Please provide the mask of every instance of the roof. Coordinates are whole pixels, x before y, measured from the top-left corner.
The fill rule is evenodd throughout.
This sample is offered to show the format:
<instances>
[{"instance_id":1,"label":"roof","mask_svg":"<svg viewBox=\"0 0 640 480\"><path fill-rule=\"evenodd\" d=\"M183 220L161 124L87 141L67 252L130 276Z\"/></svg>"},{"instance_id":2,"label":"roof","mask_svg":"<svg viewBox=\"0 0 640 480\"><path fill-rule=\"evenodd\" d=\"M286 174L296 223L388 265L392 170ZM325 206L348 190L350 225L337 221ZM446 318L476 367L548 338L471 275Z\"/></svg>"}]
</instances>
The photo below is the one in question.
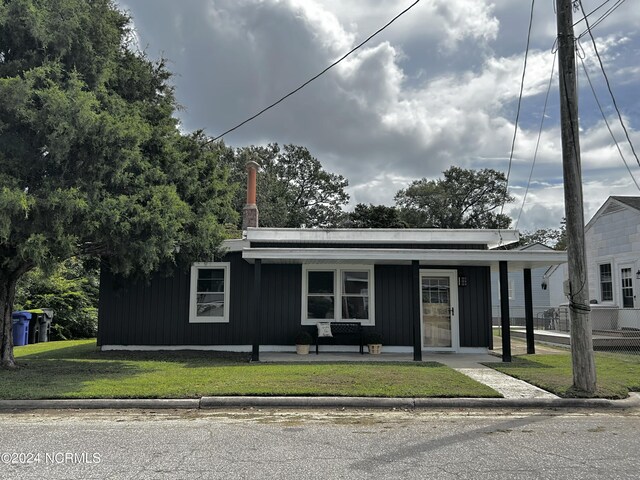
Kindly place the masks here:
<instances>
[{"instance_id":1,"label":"roof","mask_svg":"<svg viewBox=\"0 0 640 480\"><path fill-rule=\"evenodd\" d=\"M334 229L248 228L246 232L246 240L251 242L272 243L282 243L302 244L306 243L347 244L370 244L374 246L378 244L470 244L481 245L492 248L517 242L520 234L515 230L465 229Z\"/></svg>"},{"instance_id":2,"label":"roof","mask_svg":"<svg viewBox=\"0 0 640 480\"><path fill-rule=\"evenodd\" d=\"M610 196L602 205L588 222L585 226L585 231L589 230L591 227L600 216L607 214L614 213L628 207L640 211L640 196Z\"/></svg>"},{"instance_id":3,"label":"roof","mask_svg":"<svg viewBox=\"0 0 640 480\"><path fill-rule=\"evenodd\" d=\"M640 196L612 196L608 198L610 198L614 199L622 203L635 209L640 211Z\"/></svg>"},{"instance_id":4,"label":"roof","mask_svg":"<svg viewBox=\"0 0 640 480\"><path fill-rule=\"evenodd\" d=\"M554 249L548 246L543 244L540 242L534 242L529 244L521 246L516 249L521 251L526 250L530 250L545 251L554 250Z\"/></svg>"}]
</instances>

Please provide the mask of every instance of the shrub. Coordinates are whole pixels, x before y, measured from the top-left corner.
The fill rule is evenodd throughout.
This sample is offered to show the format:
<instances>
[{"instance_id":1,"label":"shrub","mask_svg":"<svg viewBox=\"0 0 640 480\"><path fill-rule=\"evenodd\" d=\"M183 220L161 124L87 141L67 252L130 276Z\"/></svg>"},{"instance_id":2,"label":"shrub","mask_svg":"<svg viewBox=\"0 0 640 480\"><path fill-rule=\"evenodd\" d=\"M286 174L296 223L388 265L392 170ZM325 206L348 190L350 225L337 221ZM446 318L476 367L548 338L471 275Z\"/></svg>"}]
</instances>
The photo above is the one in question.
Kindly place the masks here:
<instances>
[{"instance_id":1,"label":"shrub","mask_svg":"<svg viewBox=\"0 0 640 480\"><path fill-rule=\"evenodd\" d=\"M298 345L309 345L311 344L313 339L312 338L311 334L306 331L301 331L296 335L295 340L295 344Z\"/></svg>"}]
</instances>

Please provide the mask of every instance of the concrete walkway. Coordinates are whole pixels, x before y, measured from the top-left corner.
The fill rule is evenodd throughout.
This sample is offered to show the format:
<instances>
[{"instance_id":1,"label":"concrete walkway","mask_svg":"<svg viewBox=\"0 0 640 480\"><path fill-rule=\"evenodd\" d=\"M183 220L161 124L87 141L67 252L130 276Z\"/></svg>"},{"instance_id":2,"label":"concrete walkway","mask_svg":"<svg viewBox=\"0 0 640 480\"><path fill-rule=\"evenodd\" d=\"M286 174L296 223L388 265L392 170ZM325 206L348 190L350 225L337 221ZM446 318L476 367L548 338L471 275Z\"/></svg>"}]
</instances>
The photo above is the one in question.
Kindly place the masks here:
<instances>
[{"instance_id":1,"label":"concrete walkway","mask_svg":"<svg viewBox=\"0 0 640 480\"><path fill-rule=\"evenodd\" d=\"M523 381L504 374L482 364L501 361L498 357L488 354L479 354L443 353L441 354L423 354L423 361L441 363L469 377L494 389L508 399L553 399L560 398L555 395ZM274 362L299 363L328 362L413 362L413 354L391 353L385 353L378 355L351 353L342 353L324 352L319 355L312 354L306 355L298 355L294 353L266 352L261 354L261 361L269 363Z\"/></svg>"}]
</instances>

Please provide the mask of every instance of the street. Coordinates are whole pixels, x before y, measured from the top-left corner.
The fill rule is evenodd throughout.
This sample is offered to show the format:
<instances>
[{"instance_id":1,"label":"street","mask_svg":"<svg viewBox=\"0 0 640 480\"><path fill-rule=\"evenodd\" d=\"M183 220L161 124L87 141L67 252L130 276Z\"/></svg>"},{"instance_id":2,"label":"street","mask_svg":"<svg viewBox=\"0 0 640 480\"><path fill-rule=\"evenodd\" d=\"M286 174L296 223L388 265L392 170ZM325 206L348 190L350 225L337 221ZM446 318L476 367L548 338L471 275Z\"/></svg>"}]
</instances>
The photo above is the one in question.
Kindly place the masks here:
<instances>
[{"instance_id":1,"label":"street","mask_svg":"<svg viewBox=\"0 0 640 480\"><path fill-rule=\"evenodd\" d=\"M299 410L268 410L247 409L231 411L50 411L0 414L0 479L100 479L104 478L121 479L205 478L210 479L368 478L439 479L547 479L628 479L640 476L639 439L640 413L554 412L461 411Z\"/></svg>"}]
</instances>

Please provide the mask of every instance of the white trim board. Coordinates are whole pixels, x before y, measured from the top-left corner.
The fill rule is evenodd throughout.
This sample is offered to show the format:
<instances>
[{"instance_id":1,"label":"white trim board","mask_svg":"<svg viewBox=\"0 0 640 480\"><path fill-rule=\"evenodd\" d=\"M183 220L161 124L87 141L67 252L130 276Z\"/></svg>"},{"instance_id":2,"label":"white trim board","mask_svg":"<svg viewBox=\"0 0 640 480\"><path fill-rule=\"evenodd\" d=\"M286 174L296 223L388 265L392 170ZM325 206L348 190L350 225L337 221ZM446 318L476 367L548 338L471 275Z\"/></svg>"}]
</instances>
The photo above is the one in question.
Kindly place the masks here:
<instances>
[{"instance_id":1,"label":"white trim board","mask_svg":"<svg viewBox=\"0 0 640 480\"><path fill-rule=\"evenodd\" d=\"M567 262L567 254L563 251L501 250L408 249L389 249L319 248L250 248L243 250L243 258L251 261L258 259L270 263L280 263L284 260L299 263L334 263L347 261L352 263L377 264L420 261L422 266L490 266L497 269L500 261L508 261L510 269L544 267Z\"/></svg>"},{"instance_id":2,"label":"white trim board","mask_svg":"<svg viewBox=\"0 0 640 480\"><path fill-rule=\"evenodd\" d=\"M293 243L370 243L427 244L431 243L452 244L475 244L493 247L510 244L519 241L519 233L515 230L463 229L305 229L261 228L248 228L246 232L246 239L252 242Z\"/></svg>"},{"instance_id":3,"label":"white trim board","mask_svg":"<svg viewBox=\"0 0 640 480\"><path fill-rule=\"evenodd\" d=\"M214 351L248 353L252 351L252 345L104 345L100 347L101 351L199 351ZM319 345L319 352L332 352L359 353L359 346L355 345ZM296 352L296 347L291 345L260 345L260 352ZM405 346L391 346L383 345L383 351L390 353L413 353L413 347ZM309 346L314 349L314 344Z\"/></svg>"}]
</instances>

